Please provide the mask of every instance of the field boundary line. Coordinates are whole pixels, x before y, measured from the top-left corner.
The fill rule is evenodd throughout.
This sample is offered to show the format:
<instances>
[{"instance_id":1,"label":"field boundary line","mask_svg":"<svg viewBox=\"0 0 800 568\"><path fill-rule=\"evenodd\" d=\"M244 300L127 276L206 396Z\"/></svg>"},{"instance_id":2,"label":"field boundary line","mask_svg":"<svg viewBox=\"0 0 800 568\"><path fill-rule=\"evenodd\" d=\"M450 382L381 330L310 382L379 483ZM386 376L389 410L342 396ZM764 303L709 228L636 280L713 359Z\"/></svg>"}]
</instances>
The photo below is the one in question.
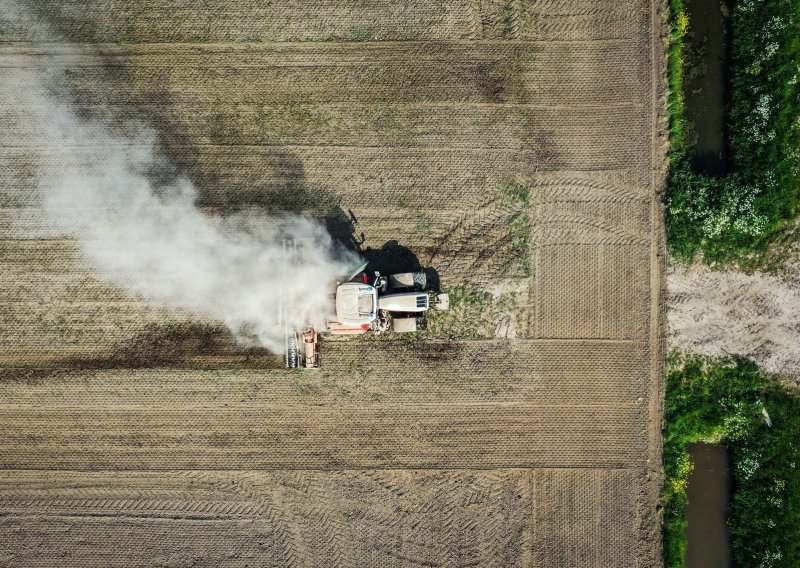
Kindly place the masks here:
<instances>
[{"instance_id":1,"label":"field boundary line","mask_svg":"<svg viewBox=\"0 0 800 568\"><path fill-rule=\"evenodd\" d=\"M651 147L650 158L651 205L650 210L650 310L649 318L650 370L647 435L647 451L639 515L640 539L646 546L641 547L638 556L639 565L663 564L662 530L660 518L655 507L659 503L663 476L662 467L662 448L664 368L664 274L666 261L662 198L666 172L666 124L664 120L666 107L666 56L667 52L665 23L666 3L662 0L650 0L650 24L649 28L650 60Z\"/></svg>"},{"instance_id":2,"label":"field boundary line","mask_svg":"<svg viewBox=\"0 0 800 568\"><path fill-rule=\"evenodd\" d=\"M121 54L125 48L146 47L148 53L158 53L157 49L166 49L165 54L170 54L170 48L192 48L229 50L233 47L251 53L266 49L271 46L284 47L313 48L337 46L347 48L354 47L390 49L399 45L407 46L454 45L472 46L479 45L491 46L502 45L518 46L546 44L584 44L589 43L612 44L634 44L638 41L633 37L621 38L545 39L447 39L413 40L359 41L305 41L283 42L211 42L207 43L189 42L166 43L162 42L117 43L65 42L35 42L20 40L12 40L0 41L0 53L5 47L22 48L37 48L35 54L29 55L25 53L25 57L33 57L57 55L82 56L86 54L74 48L91 46L94 50L88 57L96 57L112 55L114 50ZM58 48L66 48L59 52L48 52L45 48Z\"/></svg>"},{"instance_id":3,"label":"field boundary line","mask_svg":"<svg viewBox=\"0 0 800 568\"><path fill-rule=\"evenodd\" d=\"M210 404L182 404L178 410L174 405L160 405L150 402L134 405L126 405L116 404L110 407L107 403L55 404L36 403L0 403L0 409L6 410L15 409L25 410L34 409L45 411L70 411L87 408L103 408L111 415L117 411L166 410L173 411L206 410L210 409L232 411L272 408L291 409L330 409L335 405L320 405L317 401L312 404L284 403L273 402L268 404L241 403L237 404L228 403L224 406ZM462 408L469 409L481 407L499 408L564 409L631 409L640 408L642 404L635 402L621 402L594 404L542 404L526 402L504 401L495 402L476 402L430 403L421 402L407 403L370 403L336 404L335 408L368 408L372 410L379 409L437 408L454 409Z\"/></svg>"},{"instance_id":4,"label":"field boundary line","mask_svg":"<svg viewBox=\"0 0 800 568\"><path fill-rule=\"evenodd\" d=\"M346 103L342 102L316 103L294 103L298 107L311 107L329 109L340 107L353 108L395 108L412 109L443 108L450 109L455 107L513 109L520 108L561 110L574 109L589 109L606 110L610 108L615 109L636 109L645 110L647 105L642 105L634 102L624 101L610 102L606 104L588 103L557 104L500 102L458 101L416 101L405 103L384 103L376 102ZM87 109L98 108L102 109L135 107L135 103L106 105L96 104L79 104L74 108ZM236 105L240 108L264 106L289 106L289 103L279 103L260 105L253 103L243 103ZM205 110L207 105L177 104L183 108L189 110ZM173 108L176 104L165 104L155 103L149 106L156 108ZM0 102L0 108L16 108L16 105ZM32 108L44 108L46 105L28 105Z\"/></svg>"},{"instance_id":5,"label":"field boundary line","mask_svg":"<svg viewBox=\"0 0 800 568\"><path fill-rule=\"evenodd\" d=\"M88 471L88 472L101 478L105 474L116 474L121 473L133 475L141 474L154 475L173 474L177 476L181 476L195 472L206 474L211 473L223 474L228 472L240 474L248 473L257 474L269 474L270 470L246 468L242 469L167 469L155 471L151 469L113 469L103 468ZM563 471L568 472L573 470L596 469L604 471L620 471L637 472L641 471L641 467L636 466L624 467L607 467L575 466L569 467L557 466L551 467L544 466L540 467L501 467L497 468L483 467L472 468L479 471L490 471L494 469L505 471L516 470L522 473L532 471ZM390 468L342 468L335 470L344 474L352 472L359 473L370 471L383 472ZM38 473L48 470L25 468L16 468L12 469L0 467L0 472L9 471L16 473ZM66 468L53 470L61 474L73 473L82 475L86 475L87 470ZM443 472L454 470L462 471L469 468L440 467L439 470ZM422 468L393 468L398 470L417 469L424 471L430 471L438 468L432 467ZM298 468L291 471L301 471L318 472L318 469ZM0 489L11 484L0 480Z\"/></svg>"},{"instance_id":6,"label":"field boundary line","mask_svg":"<svg viewBox=\"0 0 800 568\"><path fill-rule=\"evenodd\" d=\"M268 473L297 472L320 473L318 472L355 473L374 471L379 472L393 471L440 472L460 472L469 471L488 472L492 471L505 472L513 470L522 472L543 471L561 471L566 472L580 470L642 472L642 465L619 466L615 465L599 465L549 466L452 466L445 468L433 466L412 466L398 467L388 466L384 467L342 468L279 467L255 469L251 468L231 469L200 469L196 468L179 470L171 469L130 469L126 468L112 469L81 469L52 467L33 469L29 467L21 468L0 467L0 472L24 472L35 473L48 472L86 474L102 473L111 474L143 473L147 474L184 473Z\"/></svg>"},{"instance_id":7,"label":"field boundary line","mask_svg":"<svg viewBox=\"0 0 800 568\"><path fill-rule=\"evenodd\" d=\"M160 521L167 523L192 522L221 523L240 522L249 524L257 520L262 520L270 521L265 517L237 516L226 517L198 516L161 516L149 514L138 515L130 514L121 514L117 515L105 514L64 514L48 513L44 512L33 514L28 513L22 514L11 512L3 512L0 517L20 519L54 518L57 519L135 519L149 522Z\"/></svg>"},{"instance_id":8,"label":"field boundary line","mask_svg":"<svg viewBox=\"0 0 800 568\"><path fill-rule=\"evenodd\" d=\"M516 152L524 154L536 154L536 149L529 149L522 145L512 146L477 146L473 145L453 146L428 145L424 144L412 145L405 145L391 144L387 145L373 144L356 145L340 144L289 144L267 143L254 144L250 143L199 143L190 145L175 145L172 149L221 148L271 148L304 149L315 148L352 150L375 149L399 149L455 152L472 151L483 151L487 150L501 152ZM148 147L148 144L99 144L61 145L70 148L125 148ZM0 149L31 149L41 147L34 145L0 145Z\"/></svg>"}]
</instances>

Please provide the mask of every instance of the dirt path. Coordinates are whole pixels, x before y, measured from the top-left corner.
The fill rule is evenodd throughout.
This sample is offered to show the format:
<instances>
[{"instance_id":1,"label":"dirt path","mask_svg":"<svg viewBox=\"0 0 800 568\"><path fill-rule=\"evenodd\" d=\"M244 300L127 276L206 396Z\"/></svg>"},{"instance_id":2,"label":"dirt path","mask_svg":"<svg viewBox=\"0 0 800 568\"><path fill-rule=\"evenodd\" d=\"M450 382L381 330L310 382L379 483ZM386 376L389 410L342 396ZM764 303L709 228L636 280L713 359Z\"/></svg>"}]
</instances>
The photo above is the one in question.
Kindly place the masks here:
<instances>
[{"instance_id":1,"label":"dirt path","mask_svg":"<svg viewBox=\"0 0 800 568\"><path fill-rule=\"evenodd\" d=\"M800 327L797 322L800 311L800 280L789 275L778 277L760 273L746 274L732 270L716 271L701 265L686 268L673 267L668 271L669 343L671 348L717 357L737 355L752 359L764 370L800 380Z\"/></svg>"}]
</instances>

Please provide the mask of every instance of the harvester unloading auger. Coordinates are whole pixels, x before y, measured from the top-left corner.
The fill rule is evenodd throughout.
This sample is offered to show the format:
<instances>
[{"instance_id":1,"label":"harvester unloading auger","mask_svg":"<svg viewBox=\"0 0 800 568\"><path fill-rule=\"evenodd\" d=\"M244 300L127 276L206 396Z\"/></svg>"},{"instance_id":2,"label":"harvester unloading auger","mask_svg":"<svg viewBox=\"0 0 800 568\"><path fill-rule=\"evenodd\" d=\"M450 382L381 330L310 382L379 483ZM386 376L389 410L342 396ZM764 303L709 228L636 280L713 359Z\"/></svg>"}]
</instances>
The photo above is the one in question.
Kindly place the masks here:
<instances>
[{"instance_id":1,"label":"harvester unloading auger","mask_svg":"<svg viewBox=\"0 0 800 568\"><path fill-rule=\"evenodd\" d=\"M307 306L288 306L285 298L281 298L281 321L285 331L286 343L285 361L287 368L319 368L321 363L320 354L321 335L358 335L370 332L377 334L386 332L403 333L416 331L426 311L431 307L437 310L447 310L449 306L449 296L429 289L426 274L422 272L407 272L383 276L376 271L371 279L365 271L368 263L364 262L350 274L335 283L335 297L330 310L331 314L326 317L324 329L317 329L314 324L315 314L307 313ZM313 239L284 240L283 244L287 259L292 255L302 254L302 247L314 246ZM307 322L298 328L294 323L299 320ZM288 267L285 263L284 271L288 276Z\"/></svg>"}]
</instances>

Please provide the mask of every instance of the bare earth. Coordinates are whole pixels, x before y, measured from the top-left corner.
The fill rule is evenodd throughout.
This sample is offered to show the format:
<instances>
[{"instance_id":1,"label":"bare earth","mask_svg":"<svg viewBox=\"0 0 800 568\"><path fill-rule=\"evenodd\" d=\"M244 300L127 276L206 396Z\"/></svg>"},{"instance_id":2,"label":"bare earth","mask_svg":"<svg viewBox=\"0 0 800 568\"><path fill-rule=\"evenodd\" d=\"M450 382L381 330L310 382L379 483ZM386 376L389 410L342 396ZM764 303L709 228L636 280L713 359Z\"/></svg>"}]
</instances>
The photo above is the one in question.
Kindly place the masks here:
<instances>
[{"instance_id":1,"label":"bare earth","mask_svg":"<svg viewBox=\"0 0 800 568\"><path fill-rule=\"evenodd\" d=\"M674 349L716 357L738 355L754 360L765 371L783 376L796 382L800 381L800 327L797 320L800 309L800 279L796 268L779 276L756 272L747 274L733 270L715 271L699 264L688 267L673 266L668 273L669 345Z\"/></svg>"},{"instance_id":2,"label":"bare earth","mask_svg":"<svg viewBox=\"0 0 800 568\"><path fill-rule=\"evenodd\" d=\"M16 68L52 65L64 47L0 23L0 278L0 566L436 566L649 567L661 564L657 508L660 478L662 225L659 202L663 161L661 4L643 1L563 0L356 2L281 0L272 3L180 0L140 3L71 1L36 4L36 13L86 52L67 74L78 109L91 115L101 103L123 118L143 120L158 131L165 152L200 188L199 206L219 215L246 205L271 211L305 208L326 219L337 236L354 235L376 249L392 238L439 271L444 286L471 284L482 292L515 291L514 332L492 320L456 329L452 339L327 342L320 373L288 372L267 352L240 347L216 324L145 305L97 279L70 238L52 232L40 211L39 178L29 150L37 145L35 125L3 103L5 91L27 87L9 80ZM515 199L502 189L512 183L527 188L529 199Z\"/></svg>"}]
</instances>

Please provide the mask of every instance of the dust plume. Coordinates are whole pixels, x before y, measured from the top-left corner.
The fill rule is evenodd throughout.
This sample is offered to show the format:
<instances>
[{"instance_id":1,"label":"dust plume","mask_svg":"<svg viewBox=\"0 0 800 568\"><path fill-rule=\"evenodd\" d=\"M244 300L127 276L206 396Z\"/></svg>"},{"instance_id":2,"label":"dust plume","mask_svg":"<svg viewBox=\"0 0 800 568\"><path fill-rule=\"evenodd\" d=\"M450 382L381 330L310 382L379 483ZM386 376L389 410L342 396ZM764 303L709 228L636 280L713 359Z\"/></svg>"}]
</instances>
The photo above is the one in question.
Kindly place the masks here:
<instances>
[{"instance_id":1,"label":"dust plume","mask_svg":"<svg viewBox=\"0 0 800 568\"><path fill-rule=\"evenodd\" d=\"M739 355L753 359L764 371L800 378L800 284L762 273L746 274L734 270L714 271L700 264L689 267L672 267L668 274L668 298L669 344L673 348L709 356Z\"/></svg>"},{"instance_id":2,"label":"dust plume","mask_svg":"<svg viewBox=\"0 0 800 568\"><path fill-rule=\"evenodd\" d=\"M43 48L27 66L7 66L1 78L8 87L4 104L26 123L26 140L16 141L35 157L40 200L53 233L73 235L86 257L104 279L151 303L187 310L201 317L223 321L242 341L256 342L274 351L282 351L283 337L278 318L280 303L303 308L290 314L292 325L303 325L308 318L320 326L330 309L333 285L359 261L355 254L336 249L323 225L303 215L266 216L263 212L247 212L221 217L199 210L195 205L197 190L187 177L177 174L168 182L154 183L152 172L176 171L160 152L155 131L143 124L127 122L116 117L113 123L79 116L70 103L70 93L63 89L61 71L71 56L80 56L80 49L52 36L58 47ZM285 239L312 238L316 244L301 255L286 254L282 243ZM14 5L15 13L6 10L4 17L14 16L17 24L25 19L24 12ZM108 118L113 111L102 108L99 114ZM58 53L58 62L49 61L52 53ZM0 7L14 6L3 0Z\"/></svg>"}]
</instances>

